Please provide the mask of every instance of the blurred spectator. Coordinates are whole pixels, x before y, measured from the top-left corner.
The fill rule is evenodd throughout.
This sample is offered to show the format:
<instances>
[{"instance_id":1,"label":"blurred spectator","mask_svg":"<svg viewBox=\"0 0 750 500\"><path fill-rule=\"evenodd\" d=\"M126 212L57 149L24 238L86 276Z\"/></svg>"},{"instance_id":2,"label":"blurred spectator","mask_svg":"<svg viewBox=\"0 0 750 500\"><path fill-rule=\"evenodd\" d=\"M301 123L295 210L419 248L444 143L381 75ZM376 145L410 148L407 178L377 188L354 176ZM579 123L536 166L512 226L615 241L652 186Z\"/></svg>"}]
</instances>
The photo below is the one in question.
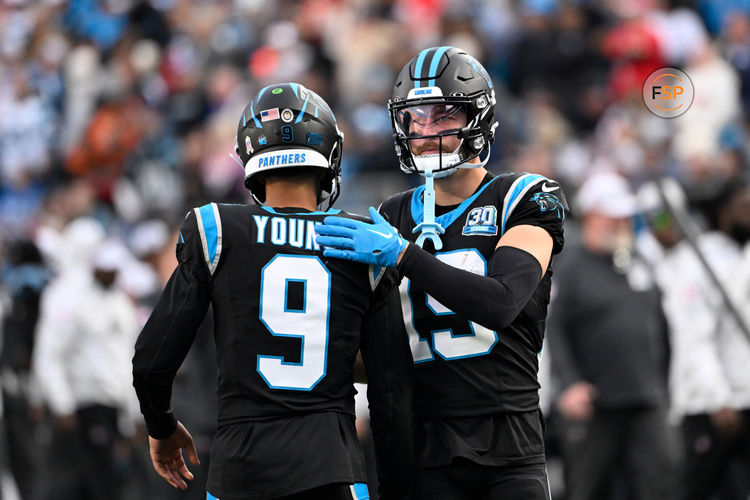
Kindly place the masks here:
<instances>
[{"instance_id":1,"label":"blurred spectator","mask_svg":"<svg viewBox=\"0 0 750 500\"><path fill-rule=\"evenodd\" d=\"M707 40L692 56L684 71L689 75L695 90L695 96L688 112L675 121L675 134L672 149L673 154L678 158L686 161L696 158L703 160L711 158L719 152L719 138L724 129L740 116L742 108L740 97L740 83L737 73L721 55L713 44ZM710 163L707 169L688 171L688 178L695 182L699 182L712 175ZM717 172L720 176L725 173Z\"/></svg>"},{"instance_id":2,"label":"blurred spectator","mask_svg":"<svg viewBox=\"0 0 750 500\"><path fill-rule=\"evenodd\" d=\"M54 499L101 500L116 498L119 485L115 467L115 448L122 432L137 413L135 394L130 388L130 360L138 330L135 309L130 299L114 285L120 263L126 260L126 252L120 242L89 239L84 249L79 241L70 242L71 238L98 232L91 221L76 220L65 233L67 244L75 243L77 255L84 263L65 268L43 295L34 361L34 370L46 402L55 418L55 438L47 466L52 476L46 498Z\"/></svg>"},{"instance_id":3,"label":"blurred spectator","mask_svg":"<svg viewBox=\"0 0 750 500\"><path fill-rule=\"evenodd\" d=\"M2 404L8 463L22 499L37 500L39 492L42 455L38 447L32 445L41 416L38 397L33 394L30 377L32 357L35 341L35 330L39 315L40 296L49 278L49 272L45 266L40 252L32 242L23 239L7 247L7 259L1 276L10 304L2 317L2 349L0 353L0 379L2 383Z\"/></svg>"},{"instance_id":4,"label":"blurred spectator","mask_svg":"<svg viewBox=\"0 0 750 500\"><path fill-rule=\"evenodd\" d=\"M632 242L631 218L636 212L636 202L625 179L613 173L598 173L589 178L578 191L577 208L582 220L582 247L568 250L556 270L555 293L548 322L547 336L551 359L552 377L561 385L556 407L563 418L562 443L566 469L566 497L570 500L611 498L613 481L618 477L626 479L631 498L642 500L661 500L672 498L675 488L675 463L667 420L667 333L658 293L648 272L629 250Z\"/></svg>"},{"instance_id":5,"label":"blurred spectator","mask_svg":"<svg viewBox=\"0 0 750 500\"><path fill-rule=\"evenodd\" d=\"M23 70L18 70L12 73L14 77L14 90L5 102L1 102L4 111L0 115L0 151L1 179L4 184L20 187L42 176L50 166L52 161L52 151L55 129L47 124L55 124L55 117L48 103L43 100L29 81L29 75Z\"/></svg>"},{"instance_id":6,"label":"blurred spectator","mask_svg":"<svg viewBox=\"0 0 750 500\"><path fill-rule=\"evenodd\" d=\"M604 81L610 65L598 48L596 34L602 20L591 7L574 3L565 3L560 5L557 12L544 12L544 6L549 9L554 7L548 2L526 2L527 7L522 16L523 28L515 45L510 52L509 88L514 94L526 97L543 89L556 99L554 103L576 127L585 130L591 128L602 109L594 109L590 100Z\"/></svg>"},{"instance_id":7,"label":"blurred spectator","mask_svg":"<svg viewBox=\"0 0 750 500\"><path fill-rule=\"evenodd\" d=\"M750 4L745 0L726 0L722 1L700 0L697 3L697 7L701 13L711 33L716 33L720 31L722 27L726 25L727 21L732 17L742 13L750 14Z\"/></svg>"},{"instance_id":8,"label":"blurred spectator","mask_svg":"<svg viewBox=\"0 0 750 500\"><path fill-rule=\"evenodd\" d=\"M680 187L672 179L663 179L659 188L655 182L644 185L638 192L639 206L644 211L651 230L661 246L663 255L656 262L657 277L664 294L664 307L669 322L672 351L670 373L671 412L681 425L685 448L685 468L681 498L698 500L710 498L717 493L721 499L747 498L750 489L745 472L737 474L736 464L744 472L750 463L750 441L748 437L750 406L750 339L742 333L713 281L696 253L700 252L725 290L731 294L733 282L746 287L750 282L743 278L750 275L749 262L743 262L741 250L750 238L750 190L738 183L718 194L714 230L699 235L695 248L683 238L674 217L687 217L687 200ZM744 301L735 301L734 308L743 316L744 328L749 328L746 295ZM664 198L668 200L671 208L665 207Z\"/></svg>"},{"instance_id":9,"label":"blurred spectator","mask_svg":"<svg viewBox=\"0 0 750 500\"><path fill-rule=\"evenodd\" d=\"M139 326L145 323L157 301L165 282L162 277L165 271L163 262L165 253L172 250L169 245L173 239L169 228L165 221L157 219L151 219L137 224L130 233L128 240L128 246L134 258L124 265L125 271L118 276L118 284L135 300L139 310ZM170 261L167 265L170 270L175 266Z\"/></svg>"},{"instance_id":10,"label":"blurred spectator","mask_svg":"<svg viewBox=\"0 0 750 500\"><path fill-rule=\"evenodd\" d=\"M633 10L606 34L602 42L602 51L613 63L613 68L610 75L609 86L614 97L618 99L627 99L633 96L640 96L643 84L648 76L657 69L664 66L659 36L654 25L647 20L643 12L635 16L639 8L627 2L620 2L621 7Z\"/></svg>"},{"instance_id":11,"label":"blurred spectator","mask_svg":"<svg viewBox=\"0 0 750 500\"><path fill-rule=\"evenodd\" d=\"M647 16L647 21L652 27L658 39L662 57L668 65L681 67L697 52L706 44L708 37L703 22L694 10L683 7L679 7L672 10L655 10Z\"/></svg>"},{"instance_id":12,"label":"blurred spectator","mask_svg":"<svg viewBox=\"0 0 750 500\"><path fill-rule=\"evenodd\" d=\"M721 42L723 47L723 54L736 70L739 74L741 87L742 109L746 120L750 119L750 12L744 12L738 11L727 19L723 29Z\"/></svg>"},{"instance_id":13,"label":"blurred spectator","mask_svg":"<svg viewBox=\"0 0 750 500\"><path fill-rule=\"evenodd\" d=\"M67 160L67 169L71 174L85 177L92 183L99 198L104 201L111 201L113 188L117 178L122 174L126 157L135 150L144 135L152 125L153 119L138 98L132 96L102 105L92 118L81 142L70 154Z\"/></svg>"}]
</instances>

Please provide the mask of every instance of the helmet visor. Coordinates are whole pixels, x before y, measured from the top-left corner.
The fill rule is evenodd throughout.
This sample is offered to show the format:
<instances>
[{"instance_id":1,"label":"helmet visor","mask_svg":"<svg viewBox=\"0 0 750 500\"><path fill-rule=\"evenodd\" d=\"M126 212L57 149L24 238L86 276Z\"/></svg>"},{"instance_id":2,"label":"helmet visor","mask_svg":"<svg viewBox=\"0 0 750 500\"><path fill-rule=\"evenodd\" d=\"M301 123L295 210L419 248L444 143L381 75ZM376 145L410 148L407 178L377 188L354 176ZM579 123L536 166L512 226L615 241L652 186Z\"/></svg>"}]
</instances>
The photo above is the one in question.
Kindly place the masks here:
<instances>
[{"instance_id":1,"label":"helmet visor","mask_svg":"<svg viewBox=\"0 0 750 500\"><path fill-rule=\"evenodd\" d=\"M467 115L465 103L440 103L416 105L402 108L395 111L395 121L401 132L409 138L436 135L454 134L467 125Z\"/></svg>"},{"instance_id":2,"label":"helmet visor","mask_svg":"<svg viewBox=\"0 0 750 500\"><path fill-rule=\"evenodd\" d=\"M411 153L417 156L453 152L462 144L458 136L459 131L467 125L467 113L465 104L440 102L441 103L415 105L395 110L394 119L397 131L401 133L408 142Z\"/></svg>"}]
</instances>

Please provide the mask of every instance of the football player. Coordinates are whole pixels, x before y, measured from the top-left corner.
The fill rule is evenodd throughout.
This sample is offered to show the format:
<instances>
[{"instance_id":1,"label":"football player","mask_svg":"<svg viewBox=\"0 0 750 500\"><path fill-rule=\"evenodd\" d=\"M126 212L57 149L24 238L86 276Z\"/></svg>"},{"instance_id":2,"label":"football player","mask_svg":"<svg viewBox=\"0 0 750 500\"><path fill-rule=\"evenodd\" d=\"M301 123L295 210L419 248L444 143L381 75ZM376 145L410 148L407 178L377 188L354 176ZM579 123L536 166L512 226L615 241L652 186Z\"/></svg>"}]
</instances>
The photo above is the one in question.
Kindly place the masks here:
<instances>
[{"instance_id":1,"label":"football player","mask_svg":"<svg viewBox=\"0 0 750 500\"><path fill-rule=\"evenodd\" d=\"M562 250L566 201L557 183L540 175L521 173L494 176L485 169L496 125L494 118L495 94L490 77L480 63L465 51L450 47L425 48L400 71L389 106L401 169L426 176L426 185L388 198L378 211L369 209L373 224L329 216L318 230L318 242L326 247L323 255L397 268L403 277L400 287L403 319L415 363L414 387L416 474L416 499L471 499L476 498L549 499L541 416L538 397L538 353L542 347L550 288L552 256Z\"/></svg>"},{"instance_id":2,"label":"football player","mask_svg":"<svg viewBox=\"0 0 750 500\"><path fill-rule=\"evenodd\" d=\"M396 272L325 257L315 240L314 226L329 214L349 215L330 208L339 193L342 136L327 102L300 84L286 83L263 88L244 110L238 126L237 151L245 170L245 184L259 205L206 204L189 212L180 230L176 251L179 263L138 340L133 360L134 384L146 422L154 469L173 486L184 490L191 475L182 456L183 447L192 463L199 462L191 437L170 407L172 381L191 345L209 304L213 306L215 340L219 363L219 428L213 439L207 488L209 499L293 498L298 499L367 499L365 469L354 426L353 367L360 348L368 376L368 395L383 498L400 498L408 496L411 453L411 364L408 343L401 330Z\"/></svg>"}]
</instances>

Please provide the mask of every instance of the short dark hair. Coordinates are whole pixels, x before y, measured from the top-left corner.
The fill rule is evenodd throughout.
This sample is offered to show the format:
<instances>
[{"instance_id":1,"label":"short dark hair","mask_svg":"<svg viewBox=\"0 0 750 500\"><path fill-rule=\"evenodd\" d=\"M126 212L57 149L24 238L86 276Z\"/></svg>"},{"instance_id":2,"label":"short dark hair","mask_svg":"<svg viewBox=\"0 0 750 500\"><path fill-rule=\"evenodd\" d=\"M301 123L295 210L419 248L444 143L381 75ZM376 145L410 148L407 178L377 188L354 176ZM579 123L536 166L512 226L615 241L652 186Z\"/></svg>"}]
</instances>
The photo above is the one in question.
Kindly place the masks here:
<instances>
[{"instance_id":1,"label":"short dark hair","mask_svg":"<svg viewBox=\"0 0 750 500\"><path fill-rule=\"evenodd\" d=\"M321 180L325 174L325 170L321 168L312 166L299 166L301 167L277 169L262 173L255 176L264 184L263 188L264 192L264 200L265 198L265 184L268 179L274 178L281 179L302 180L310 178L314 179L316 183L316 196L319 204L322 200L322 189Z\"/></svg>"},{"instance_id":2,"label":"short dark hair","mask_svg":"<svg viewBox=\"0 0 750 500\"><path fill-rule=\"evenodd\" d=\"M311 166L299 166L301 167L290 168L276 169L260 174L264 181L270 178L280 178L284 179L295 178L301 178L313 175L319 175L320 168Z\"/></svg>"}]
</instances>

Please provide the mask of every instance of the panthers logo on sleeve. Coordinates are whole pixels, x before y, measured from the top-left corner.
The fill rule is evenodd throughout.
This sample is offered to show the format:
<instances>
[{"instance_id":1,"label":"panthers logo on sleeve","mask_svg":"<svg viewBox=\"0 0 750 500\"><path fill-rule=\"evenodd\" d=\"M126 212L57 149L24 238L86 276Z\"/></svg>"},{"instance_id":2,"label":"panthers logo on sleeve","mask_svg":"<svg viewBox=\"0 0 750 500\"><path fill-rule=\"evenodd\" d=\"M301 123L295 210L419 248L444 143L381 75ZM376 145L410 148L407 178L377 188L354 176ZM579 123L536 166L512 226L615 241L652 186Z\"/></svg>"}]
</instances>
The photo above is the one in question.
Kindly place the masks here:
<instances>
[{"instance_id":1,"label":"panthers logo on sleeve","mask_svg":"<svg viewBox=\"0 0 750 500\"><path fill-rule=\"evenodd\" d=\"M565 209L559 198L554 194L547 192L537 192L531 197L531 201L536 202L541 212L552 212L556 214L559 219L564 220L565 216Z\"/></svg>"}]
</instances>

